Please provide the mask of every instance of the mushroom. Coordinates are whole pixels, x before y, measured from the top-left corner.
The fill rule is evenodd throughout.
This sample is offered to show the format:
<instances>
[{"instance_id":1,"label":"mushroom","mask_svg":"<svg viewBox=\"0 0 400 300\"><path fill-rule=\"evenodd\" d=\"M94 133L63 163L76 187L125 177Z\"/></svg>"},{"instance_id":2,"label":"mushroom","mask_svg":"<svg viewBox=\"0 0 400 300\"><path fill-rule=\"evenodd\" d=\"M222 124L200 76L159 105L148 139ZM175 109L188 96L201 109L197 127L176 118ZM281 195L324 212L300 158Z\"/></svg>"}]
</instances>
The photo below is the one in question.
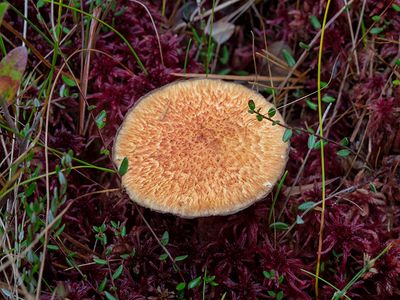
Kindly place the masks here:
<instances>
[{"instance_id":1,"label":"mushroom","mask_svg":"<svg viewBox=\"0 0 400 300\"><path fill-rule=\"evenodd\" d=\"M265 100L262 95L242 85L218 80L199 79L176 82L155 90L141 98L127 114L119 130L114 143L113 160L118 167L126 156L129 163L128 171L122 178L122 184L131 199L141 205L160 212L166 212L189 218L216 215L229 215L244 209L267 195L283 172L288 156L288 144L282 141L284 127L274 125L268 120L260 122L248 110L248 100L253 100L257 108L261 108L260 113L266 114L273 105ZM284 125L283 117L277 111L273 119Z\"/></svg>"}]
</instances>

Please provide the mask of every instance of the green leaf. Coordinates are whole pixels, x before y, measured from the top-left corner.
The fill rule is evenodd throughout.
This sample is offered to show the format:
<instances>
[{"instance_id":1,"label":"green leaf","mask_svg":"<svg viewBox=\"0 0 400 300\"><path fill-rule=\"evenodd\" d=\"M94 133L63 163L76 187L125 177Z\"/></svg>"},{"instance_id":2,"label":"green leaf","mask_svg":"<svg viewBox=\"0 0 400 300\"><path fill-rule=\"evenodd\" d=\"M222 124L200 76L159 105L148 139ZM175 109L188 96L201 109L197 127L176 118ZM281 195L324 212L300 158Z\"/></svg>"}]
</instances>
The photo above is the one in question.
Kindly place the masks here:
<instances>
[{"instance_id":1,"label":"green leaf","mask_svg":"<svg viewBox=\"0 0 400 300\"><path fill-rule=\"evenodd\" d=\"M287 128L284 133L282 139L284 143L285 141L285 143L289 141L293 134L293 131L291 129Z\"/></svg>"},{"instance_id":2,"label":"green leaf","mask_svg":"<svg viewBox=\"0 0 400 300\"><path fill-rule=\"evenodd\" d=\"M268 271L263 271L263 276L268 279L272 279L273 275Z\"/></svg>"},{"instance_id":3,"label":"green leaf","mask_svg":"<svg viewBox=\"0 0 400 300\"><path fill-rule=\"evenodd\" d=\"M93 258L93 261L97 264L102 265L106 265L107 263L107 261L99 258Z\"/></svg>"},{"instance_id":4,"label":"green leaf","mask_svg":"<svg viewBox=\"0 0 400 300\"><path fill-rule=\"evenodd\" d=\"M372 181L369 185L370 189L373 193L376 193L377 191L376 187Z\"/></svg>"},{"instance_id":5,"label":"green leaf","mask_svg":"<svg viewBox=\"0 0 400 300\"><path fill-rule=\"evenodd\" d=\"M281 51L284 58L286 62L289 67L293 67L296 63L295 59L293 57L289 51L285 49L282 49Z\"/></svg>"},{"instance_id":6,"label":"green leaf","mask_svg":"<svg viewBox=\"0 0 400 300\"><path fill-rule=\"evenodd\" d=\"M272 109L271 107L268 111L268 115L270 118L274 117L276 113L276 109L272 107Z\"/></svg>"},{"instance_id":7,"label":"green leaf","mask_svg":"<svg viewBox=\"0 0 400 300\"><path fill-rule=\"evenodd\" d=\"M186 286L186 283L185 282L181 282L176 286L176 290L179 291L183 290Z\"/></svg>"},{"instance_id":8,"label":"green leaf","mask_svg":"<svg viewBox=\"0 0 400 300\"><path fill-rule=\"evenodd\" d=\"M119 278L123 271L123 265L120 265L117 269L112 276L113 279L115 280Z\"/></svg>"},{"instance_id":9,"label":"green leaf","mask_svg":"<svg viewBox=\"0 0 400 300\"><path fill-rule=\"evenodd\" d=\"M285 223L281 222L275 222L269 225L269 227L273 229L280 230L287 230L289 227L289 225Z\"/></svg>"},{"instance_id":10,"label":"green leaf","mask_svg":"<svg viewBox=\"0 0 400 300\"><path fill-rule=\"evenodd\" d=\"M400 12L400 5L394 3L393 5L392 3L392 7L396 12Z\"/></svg>"},{"instance_id":11,"label":"green leaf","mask_svg":"<svg viewBox=\"0 0 400 300\"><path fill-rule=\"evenodd\" d=\"M337 150L337 155L341 156L342 157L346 157L351 153L350 150L346 149L342 149L338 151Z\"/></svg>"},{"instance_id":12,"label":"green leaf","mask_svg":"<svg viewBox=\"0 0 400 300\"><path fill-rule=\"evenodd\" d=\"M381 31L382 33L384 29L379 27L375 27L371 29L370 32L372 35L376 35L381 33Z\"/></svg>"},{"instance_id":13,"label":"green leaf","mask_svg":"<svg viewBox=\"0 0 400 300\"><path fill-rule=\"evenodd\" d=\"M270 290L271 291L267 291L268 295L271 297L275 297L276 295L276 293L275 292Z\"/></svg>"},{"instance_id":14,"label":"green leaf","mask_svg":"<svg viewBox=\"0 0 400 300\"><path fill-rule=\"evenodd\" d=\"M106 155L106 156L110 154L110 151L107 149L101 149L100 154L105 155Z\"/></svg>"},{"instance_id":15,"label":"green leaf","mask_svg":"<svg viewBox=\"0 0 400 300\"><path fill-rule=\"evenodd\" d=\"M298 225L304 224L304 221L301 216L297 215L296 220L296 224L300 224Z\"/></svg>"},{"instance_id":16,"label":"green leaf","mask_svg":"<svg viewBox=\"0 0 400 300\"><path fill-rule=\"evenodd\" d=\"M400 86L400 80L398 79L396 79L392 81L392 83L394 87Z\"/></svg>"},{"instance_id":17,"label":"green leaf","mask_svg":"<svg viewBox=\"0 0 400 300\"><path fill-rule=\"evenodd\" d=\"M47 247L49 250L56 250L54 251L59 250L59 247L56 245L48 244Z\"/></svg>"},{"instance_id":18,"label":"green leaf","mask_svg":"<svg viewBox=\"0 0 400 300\"><path fill-rule=\"evenodd\" d=\"M128 168L128 163L129 165L128 160L126 156L122 161L120 166L118 172L120 176L124 176L127 172Z\"/></svg>"},{"instance_id":19,"label":"green leaf","mask_svg":"<svg viewBox=\"0 0 400 300\"><path fill-rule=\"evenodd\" d=\"M298 206L298 210L305 211L312 208L312 207L316 206L316 203L312 201L308 201L303 203Z\"/></svg>"},{"instance_id":20,"label":"green leaf","mask_svg":"<svg viewBox=\"0 0 400 300\"><path fill-rule=\"evenodd\" d=\"M256 103L252 100L249 100L248 103L249 110L254 111L256 107L255 104Z\"/></svg>"},{"instance_id":21,"label":"green leaf","mask_svg":"<svg viewBox=\"0 0 400 300\"><path fill-rule=\"evenodd\" d=\"M98 128L101 129L106 125L107 118L107 114L105 110L102 110L98 115L95 120Z\"/></svg>"},{"instance_id":22,"label":"green leaf","mask_svg":"<svg viewBox=\"0 0 400 300\"><path fill-rule=\"evenodd\" d=\"M105 291L105 295L107 300L117 300L114 296L107 291Z\"/></svg>"},{"instance_id":23,"label":"green leaf","mask_svg":"<svg viewBox=\"0 0 400 300\"><path fill-rule=\"evenodd\" d=\"M314 29L318 30L321 29L321 24L317 17L313 15L309 17L310 22Z\"/></svg>"},{"instance_id":24,"label":"green leaf","mask_svg":"<svg viewBox=\"0 0 400 300\"><path fill-rule=\"evenodd\" d=\"M397 59L395 62L396 67L397 66L400 66L400 59Z\"/></svg>"},{"instance_id":25,"label":"green leaf","mask_svg":"<svg viewBox=\"0 0 400 300\"><path fill-rule=\"evenodd\" d=\"M7 105L12 104L15 95L19 87L26 67L28 54L25 47L21 46L14 49L9 52L0 62L0 101L5 101Z\"/></svg>"},{"instance_id":26,"label":"green leaf","mask_svg":"<svg viewBox=\"0 0 400 300\"><path fill-rule=\"evenodd\" d=\"M200 276L192 280L188 283L188 288L191 289L195 288L195 287L199 286L202 280L202 277Z\"/></svg>"},{"instance_id":27,"label":"green leaf","mask_svg":"<svg viewBox=\"0 0 400 300\"><path fill-rule=\"evenodd\" d=\"M226 45L225 44L222 48L222 54L220 60L221 64L226 65L228 63L229 59L229 51Z\"/></svg>"},{"instance_id":28,"label":"green leaf","mask_svg":"<svg viewBox=\"0 0 400 300\"><path fill-rule=\"evenodd\" d=\"M340 141L340 145L344 146L348 146L349 144L349 139L346 137L344 138Z\"/></svg>"},{"instance_id":29,"label":"green leaf","mask_svg":"<svg viewBox=\"0 0 400 300\"><path fill-rule=\"evenodd\" d=\"M310 135L308 139L308 143L307 144L309 149L314 149L316 142L316 136L314 135Z\"/></svg>"},{"instance_id":30,"label":"green leaf","mask_svg":"<svg viewBox=\"0 0 400 300\"><path fill-rule=\"evenodd\" d=\"M1 2L3 3L0 3L0 25L1 25L3 18L8 8L9 4L10 3L5 2Z\"/></svg>"},{"instance_id":31,"label":"green leaf","mask_svg":"<svg viewBox=\"0 0 400 300\"><path fill-rule=\"evenodd\" d=\"M257 120L261 122L263 120L263 116L259 114L256 116Z\"/></svg>"},{"instance_id":32,"label":"green leaf","mask_svg":"<svg viewBox=\"0 0 400 300\"><path fill-rule=\"evenodd\" d=\"M280 275L279 278L278 282L280 283L278 284L282 284L284 280L284 276L282 275Z\"/></svg>"},{"instance_id":33,"label":"green leaf","mask_svg":"<svg viewBox=\"0 0 400 300\"><path fill-rule=\"evenodd\" d=\"M379 22L381 19L382 18L378 15L374 15L371 19L375 22Z\"/></svg>"},{"instance_id":34,"label":"green leaf","mask_svg":"<svg viewBox=\"0 0 400 300\"><path fill-rule=\"evenodd\" d=\"M276 300L282 300L284 295L283 291L279 291L281 292L278 292L276 296Z\"/></svg>"},{"instance_id":35,"label":"green leaf","mask_svg":"<svg viewBox=\"0 0 400 300\"><path fill-rule=\"evenodd\" d=\"M328 83L324 81L321 81L320 84L320 88L323 89L327 87L328 85Z\"/></svg>"},{"instance_id":36,"label":"green leaf","mask_svg":"<svg viewBox=\"0 0 400 300\"><path fill-rule=\"evenodd\" d=\"M107 277L104 277L104 278L100 284L98 288L98 291L101 292L103 291L107 283Z\"/></svg>"},{"instance_id":37,"label":"green leaf","mask_svg":"<svg viewBox=\"0 0 400 300\"><path fill-rule=\"evenodd\" d=\"M167 259L168 258L168 254L166 253L163 254L159 256L159 260L163 261Z\"/></svg>"},{"instance_id":38,"label":"green leaf","mask_svg":"<svg viewBox=\"0 0 400 300\"><path fill-rule=\"evenodd\" d=\"M309 45L302 42L299 42L299 46L302 48L307 50L311 48L310 47Z\"/></svg>"},{"instance_id":39,"label":"green leaf","mask_svg":"<svg viewBox=\"0 0 400 300\"><path fill-rule=\"evenodd\" d=\"M189 255L183 255L181 256L177 256L175 259L176 262L185 260L188 256Z\"/></svg>"},{"instance_id":40,"label":"green leaf","mask_svg":"<svg viewBox=\"0 0 400 300\"><path fill-rule=\"evenodd\" d=\"M37 9L38 9L42 8L45 4L44 0L38 0L37 4L36 5Z\"/></svg>"},{"instance_id":41,"label":"green leaf","mask_svg":"<svg viewBox=\"0 0 400 300\"><path fill-rule=\"evenodd\" d=\"M169 242L169 232L167 231L166 230L163 234L161 240L160 238L160 243L164 246L166 246Z\"/></svg>"},{"instance_id":42,"label":"green leaf","mask_svg":"<svg viewBox=\"0 0 400 300\"><path fill-rule=\"evenodd\" d=\"M318 106L317 104L313 102L309 99L307 97L306 102L307 106L311 109L313 110L317 110Z\"/></svg>"},{"instance_id":43,"label":"green leaf","mask_svg":"<svg viewBox=\"0 0 400 300\"><path fill-rule=\"evenodd\" d=\"M75 81L72 79L63 74L62 77L63 82L68 86L71 87L75 87L76 85Z\"/></svg>"},{"instance_id":44,"label":"green leaf","mask_svg":"<svg viewBox=\"0 0 400 300\"><path fill-rule=\"evenodd\" d=\"M326 103L332 103L336 101L337 100L333 97L327 94L323 96L322 101Z\"/></svg>"},{"instance_id":45,"label":"green leaf","mask_svg":"<svg viewBox=\"0 0 400 300\"><path fill-rule=\"evenodd\" d=\"M318 140L315 144L314 149L320 149L321 147L321 140ZM324 140L323 143L323 144L325 147L328 143L328 141Z\"/></svg>"}]
</instances>

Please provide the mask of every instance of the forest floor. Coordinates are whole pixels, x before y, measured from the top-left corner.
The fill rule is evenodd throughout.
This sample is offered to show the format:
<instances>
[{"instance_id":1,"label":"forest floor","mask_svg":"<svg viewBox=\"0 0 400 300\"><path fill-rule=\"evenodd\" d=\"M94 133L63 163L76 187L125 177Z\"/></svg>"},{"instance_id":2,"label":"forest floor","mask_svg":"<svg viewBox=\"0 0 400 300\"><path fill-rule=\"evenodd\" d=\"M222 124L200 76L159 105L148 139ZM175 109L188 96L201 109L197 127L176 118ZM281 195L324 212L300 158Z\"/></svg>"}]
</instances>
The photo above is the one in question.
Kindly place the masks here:
<instances>
[{"instance_id":1,"label":"forest floor","mask_svg":"<svg viewBox=\"0 0 400 300\"><path fill-rule=\"evenodd\" d=\"M1 33L0 38L0 213L0 294L6 299L366 299L400 299L400 1L331 1L289 1L213 1L59 0L15 0L0 4ZM258 91L276 105L289 127L284 138L290 141L289 158L284 175L270 195L245 210L229 216L186 219L145 209L132 202L121 187L119 172L111 161L114 138L127 110L143 95L170 82L207 74L212 77L239 82Z\"/></svg>"}]
</instances>

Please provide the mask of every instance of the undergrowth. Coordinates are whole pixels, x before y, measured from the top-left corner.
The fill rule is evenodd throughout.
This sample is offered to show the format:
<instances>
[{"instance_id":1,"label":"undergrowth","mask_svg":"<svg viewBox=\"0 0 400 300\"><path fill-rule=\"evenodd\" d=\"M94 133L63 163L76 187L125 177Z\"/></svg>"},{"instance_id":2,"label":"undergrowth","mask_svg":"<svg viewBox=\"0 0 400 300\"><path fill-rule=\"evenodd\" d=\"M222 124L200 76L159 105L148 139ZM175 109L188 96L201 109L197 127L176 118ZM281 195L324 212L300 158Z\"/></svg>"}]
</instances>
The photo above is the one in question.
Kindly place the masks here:
<instances>
[{"instance_id":1,"label":"undergrowth","mask_svg":"<svg viewBox=\"0 0 400 300\"><path fill-rule=\"evenodd\" d=\"M328 11L325 1L203 1L147 1L97 0L81 1L17 0L0 4L0 104L0 272L0 294L7 299L368 299L396 299L400 297L400 165L400 49L400 3L396 1L333 1ZM153 212L135 205L120 188L120 176L126 172L127 161L117 171L111 161L113 140L127 110L143 95L172 81L195 76L236 80L250 86L275 103L288 125L275 123L286 128L282 139L291 144L287 169L273 193L264 200L235 215L188 220ZM274 122L275 111L261 112L249 98L247 110L260 122ZM324 174L320 161L324 154ZM323 213L326 221L320 231ZM323 30L323 48L319 48ZM326 24L322 17L327 10Z\"/></svg>"}]
</instances>

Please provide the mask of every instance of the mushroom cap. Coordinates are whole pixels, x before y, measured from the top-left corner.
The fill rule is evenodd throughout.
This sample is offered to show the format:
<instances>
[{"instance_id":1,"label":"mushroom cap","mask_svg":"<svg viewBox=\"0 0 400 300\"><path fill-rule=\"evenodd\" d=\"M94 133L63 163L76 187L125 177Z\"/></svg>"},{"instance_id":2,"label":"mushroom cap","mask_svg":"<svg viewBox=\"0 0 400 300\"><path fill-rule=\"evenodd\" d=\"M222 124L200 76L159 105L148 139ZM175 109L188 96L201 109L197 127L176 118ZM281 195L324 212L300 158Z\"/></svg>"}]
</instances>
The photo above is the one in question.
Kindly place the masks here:
<instances>
[{"instance_id":1,"label":"mushroom cap","mask_svg":"<svg viewBox=\"0 0 400 300\"><path fill-rule=\"evenodd\" d=\"M127 114L114 142L113 157L115 164L119 167L124 158L128 158L128 170L122 178L122 184L132 200L145 207L161 212L166 212L189 218L216 215L228 215L244 209L267 195L281 175L287 162L289 144L281 141L285 129L267 120L257 121L255 115L248 112L248 100L253 100L257 108L261 108L260 113L267 114L268 110L273 107L262 95L242 85L218 80L199 79L176 82L157 89L141 98ZM285 124L282 117L277 110L273 119Z\"/></svg>"}]
</instances>

